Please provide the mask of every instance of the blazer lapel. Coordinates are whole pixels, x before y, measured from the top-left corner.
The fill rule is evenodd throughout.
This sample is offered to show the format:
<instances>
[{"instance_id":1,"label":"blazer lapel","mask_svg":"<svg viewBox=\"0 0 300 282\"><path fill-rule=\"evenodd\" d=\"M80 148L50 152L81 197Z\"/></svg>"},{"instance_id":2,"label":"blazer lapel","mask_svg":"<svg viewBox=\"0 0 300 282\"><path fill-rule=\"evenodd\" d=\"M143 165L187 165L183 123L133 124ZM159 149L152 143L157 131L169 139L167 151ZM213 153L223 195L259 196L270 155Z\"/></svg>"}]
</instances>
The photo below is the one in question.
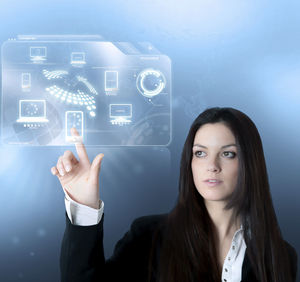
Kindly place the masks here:
<instances>
[{"instance_id":1,"label":"blazer lapel","mask_svg":"<svg viewBox=\"0 0 300 282\"><path fill-rule=\"evenodd\" d=\"M242 278L241 282L259 282L259 280L257 280L255 275L254 272L253 267L252 269L251 263L246 250L242 268Z\"/></svg>"}]
</instances>

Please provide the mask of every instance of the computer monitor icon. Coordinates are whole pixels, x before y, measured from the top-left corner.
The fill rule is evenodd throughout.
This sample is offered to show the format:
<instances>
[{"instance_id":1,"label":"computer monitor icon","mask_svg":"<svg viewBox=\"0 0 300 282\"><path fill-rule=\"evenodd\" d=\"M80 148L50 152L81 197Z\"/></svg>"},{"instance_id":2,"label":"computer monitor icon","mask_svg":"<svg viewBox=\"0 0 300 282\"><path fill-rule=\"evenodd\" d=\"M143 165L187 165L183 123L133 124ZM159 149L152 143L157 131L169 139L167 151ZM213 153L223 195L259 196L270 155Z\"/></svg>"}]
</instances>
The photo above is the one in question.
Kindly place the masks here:
<instances>
[{"instance_id":1,"label":"computer monitor icon","mask_svg":"<svg viewBox=\"0 0 300 282\"><path fill-rule=\"evenodd\" d=\"M109 121L114 125L120 125L129 124L131 123L132 113L132 104L110 104L109 107L109 115L111 120Z\"/></svg>"},{"instance_id":2,"label":"computer monitor icon","mask_svg":"<svg viewBox=\"0 0 300 282\"><path fill-rule=\"evenodd\" d=\"M30 56L31 60L36 61L41 61L46 60L47 54L47 48L45 47L37 46L33 46L31 47L30 48Z\"/></svg>"},{"instance_id":3,"label":"computer monitor icon","mask_svg":"<svg viewBox=\"0 0 300 282\"><path fill-rule=\"evenodd\" d=\"M16 122L23 123L35 122L39 123L46 122L50 121L46 118L46 101L44 100L19 100L19 118Z\"/></svg>"},{"instance_id":4,"label":"computer monitor icon","mask_svg":"<svg viewBox=\"0 0 300 282\"><path fill-rule=\"evenodd\" d=\"M86 64L85 57L85 53L83 52L72 52L71 55L71 63L72 65L76 64L74 65L79 65Z\"/></svg>"}]
</instances>

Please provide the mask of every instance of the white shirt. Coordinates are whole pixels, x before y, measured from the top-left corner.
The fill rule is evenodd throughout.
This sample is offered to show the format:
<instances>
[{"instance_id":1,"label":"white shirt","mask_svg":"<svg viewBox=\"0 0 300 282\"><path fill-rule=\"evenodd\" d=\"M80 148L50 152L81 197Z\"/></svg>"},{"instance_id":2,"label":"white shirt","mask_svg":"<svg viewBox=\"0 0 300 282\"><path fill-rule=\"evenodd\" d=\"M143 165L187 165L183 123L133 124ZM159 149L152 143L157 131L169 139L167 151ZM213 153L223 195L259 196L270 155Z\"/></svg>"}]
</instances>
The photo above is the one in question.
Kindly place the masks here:
<instances>
[{"instance_id":1,"label":"white shirt","mask_svg":"<svg viewBox=\"0 0 300 282\"><path fill-rule=\"evenodd\" d=\"M226 257L223 265L222 274L222 282L240 282L242 278L242 266L245 254L246 249L246 245L243 236L243 229L241 225L241 228L235 232L232 241L229 251ZM65 191L65 203L66 211L71 222L75 225L87 226L91 225L95 225L99 223L102 217L104 209L104 202L100 200L100 208L96 209L80 204L71 199Z\"/></svg>"}]
</instances>

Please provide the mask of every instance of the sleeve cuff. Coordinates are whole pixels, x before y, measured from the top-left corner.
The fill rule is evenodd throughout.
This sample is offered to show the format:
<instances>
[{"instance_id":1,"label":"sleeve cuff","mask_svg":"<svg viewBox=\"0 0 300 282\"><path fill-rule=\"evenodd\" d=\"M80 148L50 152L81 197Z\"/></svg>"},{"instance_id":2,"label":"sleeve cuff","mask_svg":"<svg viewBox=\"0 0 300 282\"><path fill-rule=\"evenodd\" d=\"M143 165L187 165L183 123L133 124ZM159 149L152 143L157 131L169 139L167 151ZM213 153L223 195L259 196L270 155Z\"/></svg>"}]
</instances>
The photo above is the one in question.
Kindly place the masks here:
<instances>
[{"instance_id":1,"label":"sleeve cuff","mask_svg":"<svg viewBox=\"0 0 300 282\"><path fill-rule=\"evenodd\" d=\"M65 195L65 206L68 217L70 219L71 223L75 225L86 226L95 225L99 223L102 217L102 216L104 209L104 202L99 199L99 209L95 209L85 205L77 203L69 197L65 190L64 189Z\"/></svg>"}]
</instances>

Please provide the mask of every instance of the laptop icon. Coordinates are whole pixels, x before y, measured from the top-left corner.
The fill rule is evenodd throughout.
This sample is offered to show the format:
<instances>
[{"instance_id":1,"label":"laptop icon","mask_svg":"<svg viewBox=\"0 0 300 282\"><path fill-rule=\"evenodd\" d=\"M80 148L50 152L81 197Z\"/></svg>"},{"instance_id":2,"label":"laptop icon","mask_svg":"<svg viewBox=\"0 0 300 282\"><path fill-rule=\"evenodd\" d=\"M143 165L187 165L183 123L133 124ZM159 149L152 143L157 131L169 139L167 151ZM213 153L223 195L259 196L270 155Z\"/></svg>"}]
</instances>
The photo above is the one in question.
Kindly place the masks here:
<instances>
[{"instance_id":1,"label":"laptop icon","mask_svg":"<svg viewBox=\"0 0 300 282\"><path fill-rule=\"evenodd\" d=\"M36 122L37 123L44 123L49 121L46 117L46 100L19 100L19 119L17 119L17 122L22 123Z\"/></svg>"}]
</instances>

